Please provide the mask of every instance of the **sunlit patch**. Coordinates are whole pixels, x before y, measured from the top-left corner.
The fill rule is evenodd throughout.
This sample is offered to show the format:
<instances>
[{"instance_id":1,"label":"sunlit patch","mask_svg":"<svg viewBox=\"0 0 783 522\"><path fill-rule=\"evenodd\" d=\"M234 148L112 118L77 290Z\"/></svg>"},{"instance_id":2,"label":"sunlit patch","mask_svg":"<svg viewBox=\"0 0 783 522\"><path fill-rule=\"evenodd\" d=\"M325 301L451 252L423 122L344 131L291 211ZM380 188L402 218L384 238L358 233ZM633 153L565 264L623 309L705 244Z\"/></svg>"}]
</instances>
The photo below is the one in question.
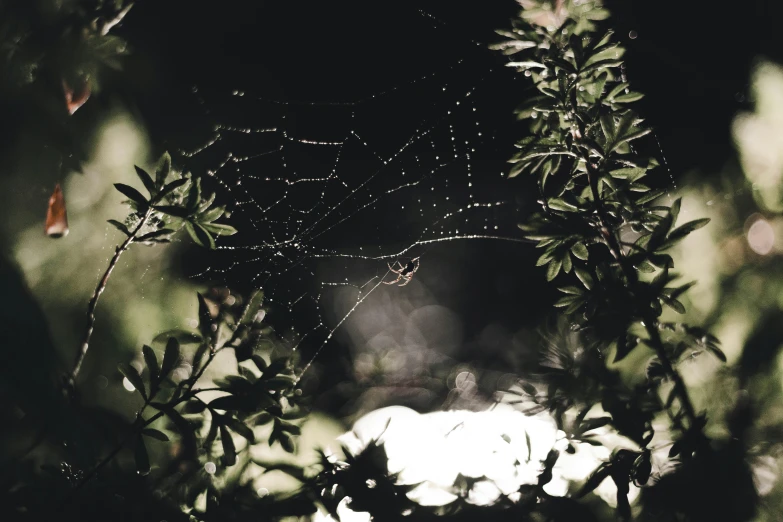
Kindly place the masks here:
<instances>
[{"instance_id":1,"label":"sunlit patch","mask_svg":"<svg viewBox=\"0 0 783 522\"><path fill-rule=\"evenodd\" d=\"M461 498L467 503L480 506L493 505L503 496L512 500L522 485L537 485L547 454L554 448L561 454L552 471L552 479L544 488L548 495L564 496L574 492L599 465L610 458L612 448L625 447L638 449L633 443L606 429L596 430L596 436L602 439L602 444L596 447L583 443L575 443L573 453L564 452L568 443L563 432L558 430L553 419L545 414L528 416L502 403L491 410L478 412L458 410L420 414L406 407L389 407L371 412L357 421L352 430L338 439L350 453L357 454L373 440L383 444L388 460L388 472L398 475L397 484L417 485L406 495L421 506L444 506ZM617 489L612 480L606 479L594 492L612 506L616 504ZM464 371L457 374L455 386L475 382L472 373ZM632 503L638 495L639 490L632 486L629 499Z\"/></svg>"},{"instance_id":2,"label":"sunlit patch","mask_svg":"<svg viewBox=\"0 0 783 522\"><path fill-rule=\"evenodd\" d=\"M768 255L772 250L775 243L775 236L773 227L768 221L758 216L748 228L746 236L749 247L756 253L760 255Z\"/></svg>"},{"instance_id":3,"label":"sunlit patch","mask_svg":"<svg viewBox=\"0 0 783 522\"><path fill-rule=\"evenodd\" d=\"M124 377L122 382L123 386L127 391L132 392L136 391L136 389L134 386L127 377Z\"/></svg>"}]
</instances>

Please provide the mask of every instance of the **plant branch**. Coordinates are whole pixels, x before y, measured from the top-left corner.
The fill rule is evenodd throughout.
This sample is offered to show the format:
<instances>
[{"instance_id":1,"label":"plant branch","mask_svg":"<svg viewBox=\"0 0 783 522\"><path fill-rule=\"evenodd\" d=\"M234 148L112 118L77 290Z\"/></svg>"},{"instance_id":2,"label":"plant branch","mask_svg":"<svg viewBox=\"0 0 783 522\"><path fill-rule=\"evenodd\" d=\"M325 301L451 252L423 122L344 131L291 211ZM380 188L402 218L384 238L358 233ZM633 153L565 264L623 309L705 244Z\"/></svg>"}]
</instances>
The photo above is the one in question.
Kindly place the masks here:
<instances>
[{"instance_id":1,"label":"plant branch","mask_svg":"<svg viewBox=\"0 0 783 522\"><path fill-rule=\"evenodd\" d=\"M597 213L601 235L612 256L616 261L627 282L631 294L635 296L641 295L637 271L629 265L616 234L616 230L610 225L603 199L598 186L598 174L604 160L600 160L596 163L592 163L586 151L580 147L582 159L586 162L588 182ZM680 374L670 361L662 339L656 327L657 318L646 313L642 320L649 337L649 341L661 363L666 374L674 384L674 389L689 421L690 428L696 425L696 414L686 386ZM571 112L573 119L577 123L580 136L586 136L584 125L576 115L577 111L576 100L572 96L571 101Z\"/></svg>"},{"instance_id":2,"label":"plant branch","mask_svg":"<svg viewBox=\"0 0 783 522\"><path fill-rule=\"evenodd\" d=\"M95 313L99 300L107 285L110 277L120 258L128 249L134 241L139 233L146 224L152 214L152 208L150 205L137 225L123 243L118 246L94 292L88 306L88 320L82 343L75 359L72 371L67 382L73 387L89 348L90 341L94 328L96 318Z\"/></svg>"}]
</instances>

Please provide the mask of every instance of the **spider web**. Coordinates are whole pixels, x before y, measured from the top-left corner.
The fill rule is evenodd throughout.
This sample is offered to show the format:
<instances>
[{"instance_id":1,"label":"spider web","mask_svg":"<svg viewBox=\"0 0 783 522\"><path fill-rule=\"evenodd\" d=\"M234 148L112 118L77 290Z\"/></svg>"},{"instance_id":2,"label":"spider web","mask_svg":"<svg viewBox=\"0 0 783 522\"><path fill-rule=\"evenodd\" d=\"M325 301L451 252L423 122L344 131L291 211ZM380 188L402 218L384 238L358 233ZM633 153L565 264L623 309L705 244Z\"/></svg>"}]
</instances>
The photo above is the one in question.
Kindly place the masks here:
<instances>
[{"instance_id":1,"label":"spider web","mask_svg":"<svg viewBox=\"0 0 783 522\"><path fill-rule=\"evenodd\" d=\"M272 99L246 90L208 92L194 87L194 92L213 125L213 135L199 147L179 152L200 166L218 186L229 206L231 221L241 233L218 241L218 254L196 277L220 279L263 289L275 329L294 349L309 353L302 375L344 322L379 288L407 291L390 285L407 283L394 272L416 258L419 263L412 279L427 271L428 254L453 242L507 241L524 242L519 236L503 167L509 149L496 131L497 117L510 118L485 109L499 82L508 82L491 63L478 67L474 57L355 101L302 102Z\"/></svg>"}]
</instances>

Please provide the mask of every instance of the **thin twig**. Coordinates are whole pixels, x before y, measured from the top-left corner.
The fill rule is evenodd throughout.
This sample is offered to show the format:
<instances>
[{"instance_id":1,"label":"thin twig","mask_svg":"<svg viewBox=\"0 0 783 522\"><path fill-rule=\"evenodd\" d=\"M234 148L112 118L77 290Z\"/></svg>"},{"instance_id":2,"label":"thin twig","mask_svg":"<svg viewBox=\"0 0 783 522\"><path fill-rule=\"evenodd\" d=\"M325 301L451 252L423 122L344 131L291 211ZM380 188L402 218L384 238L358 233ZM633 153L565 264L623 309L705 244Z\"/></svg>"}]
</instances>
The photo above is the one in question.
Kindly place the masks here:
<instances>
[{"instance_id":1,"label":"thin twig","mask_svg":"<svg viewBox=\"0 0 783 522\"><path fill-rule=\"evenodd\" d=\"M96 318L95 313L99 299L106 287L109 279L120 258L128 249L147 222L152 213L151 204L144 215L131 233L120 246L117 247L113 256L107 268L99 282L88 305L88 320L83 339L80 349L77 353L72 371L69 378L69 384L73 387L85 357L89 348L89 344L94 328Z\"/></svg>"}]
</instances>

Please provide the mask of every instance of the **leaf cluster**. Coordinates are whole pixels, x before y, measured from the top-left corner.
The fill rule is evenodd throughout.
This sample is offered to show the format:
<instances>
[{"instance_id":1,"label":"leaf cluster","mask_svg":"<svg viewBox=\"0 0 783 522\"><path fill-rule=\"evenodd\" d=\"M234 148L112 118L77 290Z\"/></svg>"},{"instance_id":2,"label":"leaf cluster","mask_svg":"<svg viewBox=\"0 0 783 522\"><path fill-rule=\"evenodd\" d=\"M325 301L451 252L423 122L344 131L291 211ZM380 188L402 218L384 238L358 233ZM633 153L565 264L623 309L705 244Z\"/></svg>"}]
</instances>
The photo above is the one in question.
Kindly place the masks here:
<instances>
[{"instance_id":1,"label":"leaf cluster","mask_svg":"<svg viewBox=\"0 0 783 522\"><path fill-rule=\"evenodd\" d=\"M718 340L700 327L661 321L665 307L680 315L687 312L683 298L694 283L678 283L669 250L710 220L704 218L678 224L681 200L662 203L663 192L647 182L660 164L639 146L651 132L633 106L643 95L632 90L622 71L624 49L613 39L612 31L600 32L595 21L606 17L598 1L579 6L565 1L557 25L536 24L541 11L551 8L551 3L529 0L540 11L523 13L511 31L498 31L508 39L493 47L511 57L507 64L531 79L536 91L515 111L519 119L529 121L530 134L517 142L509 176L532 175L540 191L540 210L518 226L541 252L536 265L544 268L546 279L555 283L562 295L555 304L571 331L580 334L579 349L569 349L549 342L542 361L544 394L531 381L520 384L514 402L528 404L531 411L549 410L570 439L592 443L589 433L596 425L610 425L639 444L642 452L617 454L588 480L586 492L609 476L618 484L618 513L623 520L631 517L626 495L629 482L645 483L649 474L649 444L653 436L652 417L665 410L682 437L675 447L696 448L706 420L695 412L675 363L693 351L708 351L725 362ZM612 351L617 363L644 345L648 350L648 380L632 389L622 384L605 361ZM585 420L586 413L598 402L610 416ZM662 400L658 395L664 382L673 383ZM578 413L569 420L565 413L573 408Z\"/></svg>"},{"instance_id":2,"label":"leaf cluster","mask_svg":"<svg viewBox=\"0 0 783 522\"><path fill-rule=\"evenodd\" d=\"M135 166L136 173L150 196L145 197L142 193L130 185L118 183L113 186L127 198L126 202L134 212L124 223L114 220L108 220L111 224L133 241L147 244L164 243L170 242L173 235L182 228L186 230L195 243L203 247L215 249L215 236L228 236L236 233L236 229L230 225L215 222L226 213L225 206L214 206L216 194L212 193L206 198L202 191L201 178L194 178L188 173L182 174L173 170L170 156L166 152L160 160L155 172L154 178L142 168Z\"/></svg>"},{"instance_id":3,"label":"leaf cluster","mask_svg":"<svg viewBox=\"0 0 783 522\"><path fill-rule=\"evenodd\" d=\"M177 434L179 438L175 451L176 461L189 472L180 478L176 486L183 504L193 507L200 496L220 497L219 477L226 476L230 467L239 466L243 469L252 464L248 449L255 444L279 445L288 453L296 452L296 437L302 433L298 421L307 413L299 393L295 390L295 376L292 358L280 355L269 361L263 355L270 343L271 330L261 322L263 318L261 294L257 293L246 302L236 298L217 303L198 293L199 323L195 330L173 330L162 333L154 339L152 345L165 344L162 361L151 346L145 345L142 349L144 368L140 373L132 364L121 363L118 368L145 401L136 423L135 458L138 473L144 475L150 472L152 465L147 447L148 439L169 442L168 432ZM214 387L199 387L203 375L214 358L223 350L233 350L238 361L237 372L214 380ZM256 434L256 427L270 424L272 428L267 440L260 440ZM191 375L182 376L181 368L184 359L190 360ZM163 416L167 421L165 430L149 426ZM148 407L157 412L145 420L141 415ZM203 397L204 392L219 393L218 397L208 400ZM237 447L236 437L245 441L243 446ZM212 504L207 502L206 514Z\"/></svg>"}]
</instances>

